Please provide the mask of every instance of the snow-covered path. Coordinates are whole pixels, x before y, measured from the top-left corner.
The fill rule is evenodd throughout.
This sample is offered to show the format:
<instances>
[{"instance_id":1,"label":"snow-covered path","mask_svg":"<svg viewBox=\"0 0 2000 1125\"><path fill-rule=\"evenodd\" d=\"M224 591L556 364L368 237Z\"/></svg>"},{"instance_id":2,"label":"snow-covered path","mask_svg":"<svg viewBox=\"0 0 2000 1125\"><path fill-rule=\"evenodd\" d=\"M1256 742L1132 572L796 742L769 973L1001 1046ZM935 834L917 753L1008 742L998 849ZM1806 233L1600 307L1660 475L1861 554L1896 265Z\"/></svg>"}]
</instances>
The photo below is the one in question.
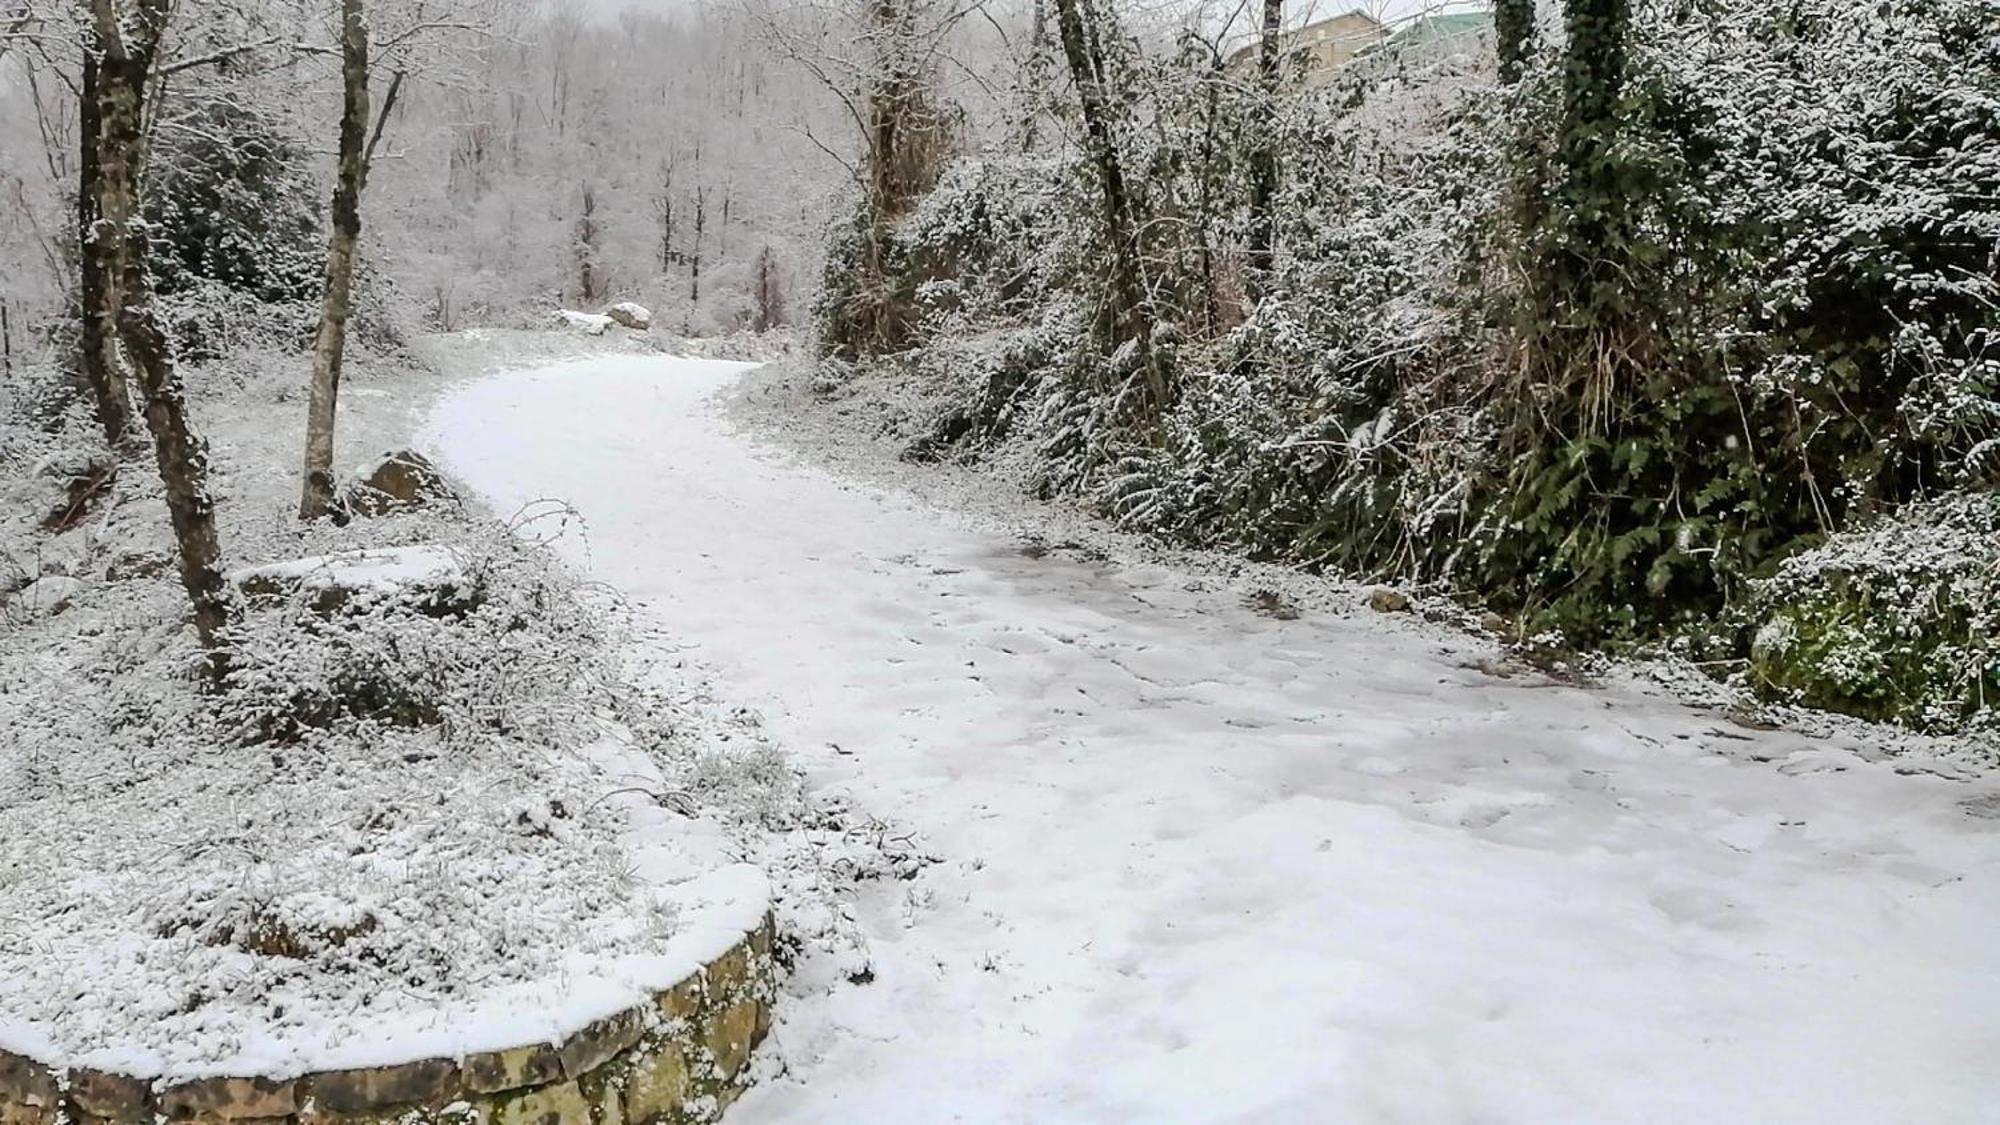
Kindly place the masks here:
<instances>
[{"instance_id":1,"label":"snow-covered path","mask_svg":"<svg viewBox=\"0 0 2000 1125\"><path fill-rule=\"evenodd\" d=\"M1907 774L1788 732L1753 733L1652 697L1493 677L1466 665L1477 648L1377 614L1275 620L1242 607L1239 593L1152 564L1122 567L1023 553L1013 538L832 477L734 432L712 399L745 365L616 356L485 379L444 400L431 425L448 467L506 509L543 496L569 499L589 521L588 563L652 612L796 753L815 779L884 818L914 826L942 862L911 882L870 888L861 903L876 979L790 999L775 1036L790 1073L750 1093L731 1121L1946 1122L2000 1121L2000 813L1993 783Z\"/></svg>"}]
</instances>

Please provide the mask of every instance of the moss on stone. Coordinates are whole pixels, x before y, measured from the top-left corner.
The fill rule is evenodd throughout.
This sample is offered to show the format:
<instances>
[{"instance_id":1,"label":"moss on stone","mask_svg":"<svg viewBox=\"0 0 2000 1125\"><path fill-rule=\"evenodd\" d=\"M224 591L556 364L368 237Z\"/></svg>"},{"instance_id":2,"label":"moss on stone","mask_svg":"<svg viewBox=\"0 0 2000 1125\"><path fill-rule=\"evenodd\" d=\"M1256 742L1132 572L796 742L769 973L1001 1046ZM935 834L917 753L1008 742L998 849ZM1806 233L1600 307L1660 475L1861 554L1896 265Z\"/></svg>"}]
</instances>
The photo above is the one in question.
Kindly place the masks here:
<instances>
[{"instance_id":1,"label":"moss on stone","mask_svg":"<svg viewBox=\"0 0 2000 1125\"><path fill-rule=\"evenodd\" d=\"M1768 698L1934 731L1952 731L1993 719L2000 706L2000 544L1992 517L1976 510L1968 514L1953 511L1919 526L1914 518L1885 523L1795 560L1759 590L1750 672L1753 686Z\"/></svg>"}]
</instances>

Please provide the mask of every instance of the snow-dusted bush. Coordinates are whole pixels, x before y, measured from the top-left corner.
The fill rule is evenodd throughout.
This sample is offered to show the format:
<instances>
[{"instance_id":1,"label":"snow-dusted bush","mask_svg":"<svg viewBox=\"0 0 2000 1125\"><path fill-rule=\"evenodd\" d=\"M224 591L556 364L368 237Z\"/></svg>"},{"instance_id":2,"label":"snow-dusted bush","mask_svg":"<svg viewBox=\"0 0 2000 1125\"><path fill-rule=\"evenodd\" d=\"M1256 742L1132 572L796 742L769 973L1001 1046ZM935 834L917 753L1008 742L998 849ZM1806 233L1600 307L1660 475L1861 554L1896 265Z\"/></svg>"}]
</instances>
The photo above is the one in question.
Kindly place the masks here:
<instances>
[{"instance_id":1,"label":"snow-dusted bush","mask_svg":"<svg viewBox=\"0 0 2000 1125\"><path fill-rule=\"evenodd\" d=\"M182 360L216 359L244 346L294 344L309 330L316 312L321 267L321 194L313 182L309 152L266 111L228 98L195 101L163 119L147 183L146 212L154 243L152 262L163 313Z\"/></svg>"},{"instance_id":2,"label":"snow-dusted bush","mask_svg":"<svg viewBox=\"0 0 2000 1125\"><path fill-rule=\"evenodd\" d=\"M599 617L580 603L575 582L500 531L479 536L452 549L459 568L442 588L415 582L356 592L330 603L322 589L306 583L273 606L255 598L228 635L229 670L216 702L219 720L248 740L292 742L330 729L375 737L384 728L440 728L445 738L476 737L483 730L547 742L574 741L578 732L556 720L575 718L576 698L590 691L591 660L604 641Z\"/></svg>"},{"instance_id":3,"label":"snow-dusted bush","mask_svg":"<svg viewBox=\"0 0 2000 1125\"><path fill-rule=\"evenodd\" d=\"M1386 54L1356 63L1324 91L1288 94L1274 110L1282 168L1275 267L1261 280L1244 274L1252 199L1244 157L1264 135L1250 91L1199 56L1144 60L1118 47L1127 125L1117 140L1143 217L1149 350L1171 373L1171 403L1156 417L1130 413L1137 341L1106 333L1103 225L1089 165L1009 158L955 166L896 233L909 303L924 314L914 348L895 364L945 397L918 452L978 451L1004 440L1035 451L1044 489L1082 496L1131 526L1274 557L1451 588L1581 641L1633 641L1711 626L1761 576L1851 518L1992 481L2000 469L2000 202L2000 11L1984 0L1683 6L1655 0L1583 33L1619 36L1567 60L1564 35L1547 35L1519 85L1499 86L1488 50ZM1748 635L1713 639L1707 657L1742 656Z\"/></svg>"},{"instance_id":4,"label":"snow-dusted bush","mask_svg":"<svg viewBox=\"0 0 2000 1125\"><path fill-rule=\"evenodd\" d=\"M1785 561L1775 576L1757 585L1753 612L1758 623L1750 664L1753 685L1774 698L1942 731L2000 719L2000 493L1912 505L1891 518L1876 520Z\"/></svg>"}]
</instances>

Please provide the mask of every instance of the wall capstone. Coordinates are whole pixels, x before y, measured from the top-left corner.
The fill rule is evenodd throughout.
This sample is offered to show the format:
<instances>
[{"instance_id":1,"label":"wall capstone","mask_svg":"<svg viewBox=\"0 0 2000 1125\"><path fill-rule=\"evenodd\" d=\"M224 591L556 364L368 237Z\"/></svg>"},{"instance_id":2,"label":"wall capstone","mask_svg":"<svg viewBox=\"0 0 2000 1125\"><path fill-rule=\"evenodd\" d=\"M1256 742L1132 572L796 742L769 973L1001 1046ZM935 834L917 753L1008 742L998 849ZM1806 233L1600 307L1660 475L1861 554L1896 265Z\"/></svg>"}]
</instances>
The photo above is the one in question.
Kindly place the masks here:
<instances>
[{"instance_id":1,"label":"wall capstone","mask_svg":"<svg viewBox=\"0 0 2000 1125\"><path fill-rule=\"evenodd\" d=\"M58 1071L25 1056L0 1050L0 1125L153 1125L160 1120L195 1125L692 1125L716 1121L747 1085L750 1054L769 1031L777 976L771 954L773 922L768 913L754 930L708 965L642 1005L591 1023L559 1044L530 1044L453 1059L424 1059L383 1067L323 1072L287 1079L221 1076L161 1087L145 1079L89 1069Z\"/></svg>"}]
</instances>

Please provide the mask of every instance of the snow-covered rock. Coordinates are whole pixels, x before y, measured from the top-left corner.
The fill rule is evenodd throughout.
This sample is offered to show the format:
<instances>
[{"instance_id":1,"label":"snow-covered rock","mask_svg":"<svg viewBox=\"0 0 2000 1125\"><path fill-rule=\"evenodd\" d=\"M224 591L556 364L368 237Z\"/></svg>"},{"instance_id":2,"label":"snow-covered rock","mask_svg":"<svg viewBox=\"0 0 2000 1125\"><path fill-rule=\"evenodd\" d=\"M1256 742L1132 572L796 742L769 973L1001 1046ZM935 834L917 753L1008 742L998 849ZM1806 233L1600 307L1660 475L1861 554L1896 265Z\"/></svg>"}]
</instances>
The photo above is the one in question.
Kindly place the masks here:
<instances>
[{"instance_id":1,"label":"snow-covered rock","mask_svg":"<svg viewBox=\"0 0 2000 1125\"><path fill-rule=\"evenodd\" d=\"M346 503L350 510L363 515L377 515L423 507L429 504L454 500L455 494L443 476L429 459L413 450L399 449L385 452L373 461L358 468L346 490Z\"/></svg>"},{"instance_id":2,"label":"snow-covered rock","mask_svg":"<svg viewBox=\"0 0 2000 1125\"><path fill-rule=\"evenodd\" d=\"M633 302L621 302L612 305L605 310L605 315L623 327L634 330L646 330L652 327L652 314L649 309Z\"/></svg>"},{"instance_id":3,"label":"snow-covered rock","mask_svg":"<svg viewBox=\"0 0 2000 1125\"><path fill-rule=\"evenodd\" d=\"M82 590L85 584L77 578L58 574L45 574L17 592L10 602L19 612L36 617L62 612Z\"/></svg>"},{"instance_id":4,"label":"snow-covered rock","mask_svg":"<svg viewBox=\"0 0 2000 1125\"><path fill-rule=\"evenodd\" d=\"M592 336L602 335L614 322L610 316L586 313L574 310L557 309L554 317L565 326Z\"/></svg>"},{"instance_id":5,"label":"snow-covered rock","mask_svg":"<svg viewBox=\"0 0 2000 1125\"><path fill-rule=\"evenodd\" d=\"M424 607L441 611L465 607L472 599L472 584L459 553L447 546L415 545L403 547L349 551L236 569L225 575L228 582L250 599L286 599L304 592L318 612L329 613L361 598L400 596L421 602Z\"/></svg>"},{"instance_id":6,"label":"snow-covered rock","mask_svg":"<svg viewBox=\"0 0 2000 1125\"><path fill-rule=\"evenodd\" d=\"M1396 613L1408 610L1410 606L1409 598L1399 591L1387 586L1379 586L1372 589L1367 600L1369 607L1378 613Z\"/></svg>"}]
</instances>

